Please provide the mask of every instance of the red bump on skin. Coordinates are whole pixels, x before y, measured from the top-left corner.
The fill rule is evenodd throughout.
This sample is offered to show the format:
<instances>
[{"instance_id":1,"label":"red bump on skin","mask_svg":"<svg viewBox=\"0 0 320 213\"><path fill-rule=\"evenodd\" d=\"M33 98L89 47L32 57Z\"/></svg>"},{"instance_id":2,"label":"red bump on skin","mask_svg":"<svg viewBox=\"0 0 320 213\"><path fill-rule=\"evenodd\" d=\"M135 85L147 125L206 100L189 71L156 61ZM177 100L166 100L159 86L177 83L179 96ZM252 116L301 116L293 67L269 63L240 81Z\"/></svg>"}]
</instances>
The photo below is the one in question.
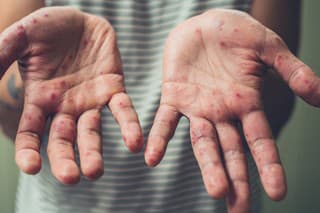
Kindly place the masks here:
<instances>
[{"instance_id":1,"label":"red bump on skin","mask_svg":"<svg viewBox=\"0 0 320 213\"><path fill-rule=\"evenodd\" d=\"M44 17L48 18L50 16L47 14L48 13L44 14Z\"/></svg>"},{"instance_id":2,"label":"red bump on skin","mask_svg":"<svg viewBox=\"0 0 320 213\"><path fill-rule=\"evenodd\" d=\"M225 42L221 41L220 44L221 47L225 47L226 46Z\"/></svg>"},{"instance_id":3,"label":"red bump on skin","mask_svg":"<svg viewBox=\"0 0 320 213\"><path fill-rule=\"evenodd\" d=\"M97 116L93 116L92 118L92 122L97 123L100 121L99 117Z\"/></svg>"},{"instance_id":4,"label":"red bump on skin","mask_svg":"<svg viewBox=\"0 0 320 213\"><path fill-rule=\"evenodd\" d=\"M37 19L33 19L32 22L34 24L36 24L38 22Z\"/></svg>"},{"instance_id":5,"label":"red bump on skin","mask_svg":"<svg viewBox=\"0 0 320 213\"><path fill-rule=\"evenodd\" d=\"M308 80L304 80L304 82L307 86L310 82Z\"/></svg>"},{"instance_id":6,"label":"red bump on skin","mask_svg":"<svg viewBox=\"0 0 320 213\"><path fill-rule=\"evenodd\" d=\"M16 28L18 29L17 34L19 36L21 36L24 30L24 27L21 25L20 25Z\"/></svg>"},{"instance_id":7,"label":"red bump on skin","mask_svg":"<svg viewBox=\"0 0 320 213\"><path fill-rule=\"evenodd\" d=\"M201 33L201 29L200 28L196 28L195 30L195 34L198 35L202 34Z\"/></svg>"},{"instance_id":8,"label":"red bump on skin","mask_svg":"<svg viewBox=\"0 0 320 213\"><path fill-rule=\"evenodd\" d=\"M124 106L123 102L120 101L119 103L119 107L122 108Z\"/></svg>"},{"instance_id":9,"label":"red bump on skin","mask_svg":"<svg viewBox=\"0 0 320 213\"><path fill-rule=\"evenodd\" d=\"M60 83L60 86L63 88L67 87L66 86L66 81L62 80Z\"/></svg>"},{"instance_id":10,"label":"red bump on skin","mask_svg":"<svg viewBox=\"0 0 320 213\"><path fill-rule=\"evenodd\" d=\"M238 28L234 28L233 32L236 33L240 32L239 31L239 29Z\"/></svg>"},{"instance_id":11,"label":"red bump on skin","mask_svg":"<svg viewBox=\"0 0 320 213\"><path fill-rule=\"evenodd\" d=\"M42 119L43 121L42 116L39 116L37 117L38 121L42 121Z\"/></svg>"},{"instance_id":12,"label":"red bump on skin","mask_svg":"<svg viewBox=\"0 0 320 213\"><path fill-rule=\"evenodd\" d=\"M83 45L85 48L88 44L89 42L86 38L83 43Z\"/></svg>"},{"instance_id":13,"label":"red bump on skin","mask_svg":"<svg viewBox=\"0 0 320 213\"><path fill-rule=\"evenodd\" d=\"M50 99L51 101L55 101L57 97L56 93L51 93L50 95Z\"/></svg>"},{"instance_id":14,"label":"red bump on skin","mask_svg":"<svg viewBox=\"0 0 320 213\"><path fill-rule=\"evenodd\" d=\"M236 93L236 97L241 99L243 97L238 93Z\"/></svg>"},{"instance_id":15,"label":"red bump on skin","mask_svg":"<svg viewBox=\"0 0 320 213\"><path fill-rule=\"evenodd\" d=\"M191 133L191 141L193 145L194 147L202 136L203 138L203 135L200 130L192 130Z\"/></svg>"}]
</instances>

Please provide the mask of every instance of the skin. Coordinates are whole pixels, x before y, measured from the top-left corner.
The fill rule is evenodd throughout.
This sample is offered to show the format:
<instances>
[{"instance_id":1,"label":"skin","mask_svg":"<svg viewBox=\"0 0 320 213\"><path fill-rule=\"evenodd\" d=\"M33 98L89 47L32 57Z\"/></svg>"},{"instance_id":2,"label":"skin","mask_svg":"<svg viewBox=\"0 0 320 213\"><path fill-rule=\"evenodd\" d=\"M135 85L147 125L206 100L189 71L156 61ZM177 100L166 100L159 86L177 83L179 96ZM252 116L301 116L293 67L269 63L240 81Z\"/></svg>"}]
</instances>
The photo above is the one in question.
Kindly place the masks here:
<instances>
[{"instance_id":1,"label":"skin","mask_svg":"<svg viewBox=\"0 0 320 213\"><path fill-rule=\"evenodd\" d=\"M241 139L241 133L245 136L246 141L256 163L264 189L270 198L274 200L280 200L286 195L286 186L284 170L281 164L275 141L264 110L262 99L263 84L268 68L272 68L292 90L296 94L313 106L320 107L320 82L311 69L292 54L280 37L247 14L239 11L216 9L191 18L177 26L170 34L165 45L163 64L163 77L161 102L149 135L145 156L146 161L149 166L156 166L164 155L167 145L175 130L181 116L186 116L190 122L190 134L192 146L202 174L204 183L209 195L217 199L227 196L229 212L248 212L249 206L249 187L247 167L244 148ZM240 130L236 127L241 124Z\"/></svg>"},{"instance_id":2,"label":"skin","mask_svg":"<svg viewBox=\"0 0 320 213\"><path fill-rule=\"evenodd\" d=\"M242 134L235 126L239 121L240 123L250 107L245 105L255 105L266 110L269 120L273 127L273 131L277 134L280 128L285 122L289 115L289 112L292 106L292 96L285 85L270 72L263 72L263 75L252 77L252 70L247 73L243 76L236 75L239 81L249 88L244 92L243 85L240 86L240 90L232 88L228 94L221 93L221 90L226 91L224 88L238 87L232 82L226 80L231 79L236 72L228 72L237 69L238 71L237 59L235 62L236 66L226 69L212 67L203 60L207 55L203 53L203 47L210 43L216 43L220 49L224 43L219 43L227 31L219 32L220 37L212 40L212 33L217 33L209 27L214 21L210 15L203 15L192 18L198 21L188 21L180 25L170 34L166 47L164 62L165 66L164 73L165 81L169 81L169 87L163 95L163 100L168 100L161 103L154 125L149 138L149 143L146 153L146 162L151 166L157 164L164 152L164 148L166 144L173 135L180 116L185 115L191 120L191 128L190 132L196 157L202 170L205 184L210 195L215 198L227 197L229 212L247 212L249 208L249 193L247 179L247 170L243 153L244 149L239 134ZM56 138L54 133L50 133L52 143L48 140L50 144L60 143L60 148L55 146L47 146L52 148L48 149L48 153L50 160L53 173L60 182L68 184L75 183L79 180L79 170L74 163L74 150L71 148L75 137L75 125L77 120L78 138L79 143L82 139L86 141L94 141L93 145L88 146L86 144L80 152L82 173L90 179L97 179L102 173L103 166L101 162L99 128L99 111L101 108L101 104L96 102L91 106L95 109L88 109L80 103L72 106L72 110L63 108L69 113L61 113L69 116L70 112L78 111L79 108L83 110L79 115L72 115L69 119L57 113L59 106L55 109L51 109L55 101L51 99L56 99L56 93L58 93L58 98L64 96L65 90L61 92L61 88L55 86L57 81L51 81L58 78L60 82L62 76L66 75L70 77L74 71L73 69L68 70L68 66L75 67L67 64L67 70L64 66L62 73L59 69L64 65L57 67L54 75L45 71L46 74L51 76L41 85L53 85L43 91L44 87L37 90L30 89L30 92L37 101L45 104L39 108L51 108L46 112L44 117L56 117L58 126L51 126L52 132L60 132L60 136ZM284 1L273 1L255 0L252 6L251 15L259 20L267 26L274 30L282 36L288 44L292 51L296 50L297 29L292 24L291 18L285 19L282 17L299 17L288 8L288 2L292 7L292 2ZM16 129L22 109L23 95L17 96L13 95L9 88L16 88L17 91L23 91L26 86L21 82L19 72L17 72L17 65L13 65L5 72L0 84L0 96L4 103L0 108L1 117L4 121L2 127L6 134L13 138L15 137ZM284 196L286 190L282 168L279 168L280 174L264 175L266 189L272 199L278 200ZM259 158L260 166L264 163L270 163L269 154L272 153L271 158L277 165L280 161L274 146L264 145L273 143L263 142L261 146L253 149L258 149L256 159ZM33 164L35 162L32 157L28 159L28 155L20 158L18 154L16 158L19 166L25 171L24 168L28 168L28 173L36 173L40 168L38 167L39 163ZM15 14L18 16L22 14L26 14L42 6L42 1L30 1L22 8L26 8L24 12L18 13L9 12L5 10L2 12L7 12L8 21L2 19L1 23L19 19L9 14ZM188 101L189 106L171 106L166 102L170 102L170 95L174 95L175 89L170 88L171 80L176 84L177 78L180 82L182 78L184 84L187 79L186 90L183 85L181 90L174 98L177 105ZM34 28L30 27L32 23L39 27L38 15L41 20L48 17L40 15L36 13L22 21L24 28L33 32ZM220 56L216 60L220 63L224 57L228 57L232 59L237 58L242 62L242 58L246 58L246 51L242 54L227 55L229 49L236 49L227 45L224 52L219 52ZM232 107L241 112L234 113L224 112L227 108L219 106L220 103L229 102L224 99L230 95L229 103L235 102L237 106ZM228 20L223 24L231 28L235 25L238 26L242 19L246 20L248 23L255 22L243 15L235 18L236 25ZM116 117L121 114L125 115L123 111L127 111L127 106L118 100L118 105L114 103ZM27 152L31 151L37 160L38 158L38 138L34 147L30 143L26 146ZM263 55L259 55L260 59L256 62L256 58L250 58L255 62L253 63L244 60L243 64L252 64L256 63L256 67L273 67L273 65L265 66L266 61L262 64L258 65L263 59ZM93 52L97 52L95 48L91 51L85 51L88 49L84 48L78 51L79 55L86 55L78 58L85 58L90 60L87 55ZM215 114L227 114L216 120L209 120L213 110L223 111ZM201 83L209 84L209 90L216 90L217 94L210 96L206 94L207 88L203 89ZM263 114L262 127L268 134L272 135L269 127L266 123L266 116ZM199 95L194 95L193 87L188 86L189 81L195 85L199 84ZM201 38L205 33L209 35L204 44L199 44L199 33ZM246 41L243 45L250 43L252 38L243 32L237 32L242 34ZM76 97L76 93L83 95L88 90L81 88L71 96ZM83 18L82 15L73 16L76 24L79 20L86 19L88 15ZM40 35L45 39L55 39L57 35ZM271 48L271 52L284 46L282 42ZM263 27L257 28L251 31L260 33L267 30ZM27 47L12 52L21 52L22 55L29 51ZM179 71L173 67L187 67L181 76ZM184 90L191 91L184 99L180 92ZM255 98L247 99L249 92L257 93ZM95 94L104 86L91 90L90 95ZM199 99L201 108L191 107L193 102L198 103ZM139 141L137 145L130 148L130 141L128 147L137 152L136 147L142 146ZM211 109L210 103L206 103L208 98L214 100L214 105ZM80 85L87 84L91 79L82 79ZM232 13L226 12L218 16L233 16ZM64 140L66 135L70 140L64 141L58 140L61 135ZM92 21L91 26L98 26L99 21ZM47 97L43 96L39 98L37 94L43 93L48 94ZM20 41L17 38L13 39L9 37L9 42ZM22 77L30 71L22 69ZM73 84L77 79L65 78ZM58 56L66 54L65 49L58 53ZM121 63L117 62L115 66L121 70ZM77 58L72 58L69 63L74 64ZM205 19L213 21L205 26ZM54 25L56 20L51 20L49 26ZM261 37L253 39L260 40L255 43L263 42ZM198 74L199 70L205 71L202 76ZM106 99L100 101L111 104L111 102ZM199 23L203 23L199 31L197 28ZM60 29L68 34L69 29ZM88 78L98 78L99 75L94 75ZM253 139L252 144L261 144ZM89 42L84 41L82 45L87 46ZM14 116L7 120L9 113ZM262 87L262 77L266 86ZM258 51L252 47L251 52ZM90 15L91 20L97 18ZM74 27L72 21L72 26L73 30L78 30ZM85 98L91 100L92 95ZM39 23L45 26L49 23ZM240 28L247 26L243 23ZM24 57L20 56L14 59L19 59ZM279 184L279 188L272 186ZM69 165L62 168L60 165ZM284 69L289 69L286 64ZM280 13L282 18L276 15ZM216 84L219 82L218 86L211 86ZM69 41L60 41L62 42L69 43ZM172 67L171 74L168 72ZM36 153L28 148L34 149ZM45 127L42 124L40 129ZM81 134L83 133L90 132L89 134ZM20 7L18 3L15 7ZM280 9L277 13L275 9ZM211 11L207 13L217 13ZM190 52L195 53L185 55ZM96 65L100 67L98 61ZM51 84L46 84L48 80ZM123 137L128 139L128 135ZM264 146L268 146L265 151ZM222 163L226 168L222 168ZM253 81L254 86L250 85ZM239 40L236 42L245 42ZM39 43L35 42L37 47ZM25 59L26 62L31 59ZM214 73L213 77L207 77L212 75ZM74 10L71 14L76 13ZM9 28L14 31L13 27ZM99 33L100 30L94 31ZM55 47L49 46L50 49ZM246 50L251 48L245 47ZM93 148L94 154L91 153ZM40 78L39 82L44 78ZM254 87L257 83L258 87ZM63 105L58 101L59 105ZM69 102L65 105L69 106ZM108 28L113 28L109 25ZM79 67L80 71L83 68ZM303 87L299 86L300 90ZM28 120L28 115L25 119ZM9 124L8 120L12 121ZM71 128L66 127L71 125ZM271 16L269 14L276 14ZM45 58L52 59L45 56ZM256 127L254 125L251 129ZM24 25L29 22L30 24ZM191 46L197 46L197 48ZM188 50L187 52L183 48ZM281 167L279 163L278 167ZM283 13L288 12L288 14ZM29 56L23 58L28 58ZM80 61L86 63L82 60ZM276 179L276 181L271 180Z\"/></svg>"},{"instance_id":3,"label":"skin","mask_svg":"<svg viewBox=\"0 0 320 213\"><path fill-rule=\"evenodd\" d=\"M40 146L40 139L45 129L46 121L49 117L52 120L47 151L51 166L52 173L61 183L70 184L78 182L80 177L80 171L75 161L74 146L76 139L79 150L82 172L88 179L95 179L103 174L103 162L101 150L100 121L101 117L100 112L103 106L107 105L119 124L125 143L132 152L138 152L143 146L143 140L141 128L136 113L128 96L125 91L121 63L116 43L116 35L110 24L104 19L83 13L73 8L44 8L35 12L6 29L0 36L0 71L2 75L14 61L18 60L20 73L22 77L24 89L24 105L15 140L16 154L16 161L21 170L29 174L36 174L41 169Z\"/></svg>"}]
</instances>

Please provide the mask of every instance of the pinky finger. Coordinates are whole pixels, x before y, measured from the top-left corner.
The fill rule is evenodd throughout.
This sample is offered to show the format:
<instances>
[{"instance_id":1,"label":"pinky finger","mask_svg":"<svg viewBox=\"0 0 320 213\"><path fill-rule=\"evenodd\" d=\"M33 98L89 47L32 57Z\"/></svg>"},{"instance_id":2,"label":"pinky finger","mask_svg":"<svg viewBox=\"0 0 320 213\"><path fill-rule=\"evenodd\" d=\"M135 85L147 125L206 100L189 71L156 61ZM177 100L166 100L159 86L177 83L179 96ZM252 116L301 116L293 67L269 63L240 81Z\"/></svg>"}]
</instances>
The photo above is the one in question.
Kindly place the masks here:
<instances>
[{"instance_id":1,"label":"pinky finger","mask_svg":"<svg viewBox=\"0 0 320 213\"><path fill-rule=\"evenodd\" d=\"M276 200L281 200L285 196L286 192L286 182L285 177L284 170L281 164L277 148L275 142L273 138L272 133L265 115L263 111L258 110L258 111L251 112L242 118L242 124L246 139L254 159L257 165L261 180L264 188L271 199Z\"/></svg>"}]
</instances>

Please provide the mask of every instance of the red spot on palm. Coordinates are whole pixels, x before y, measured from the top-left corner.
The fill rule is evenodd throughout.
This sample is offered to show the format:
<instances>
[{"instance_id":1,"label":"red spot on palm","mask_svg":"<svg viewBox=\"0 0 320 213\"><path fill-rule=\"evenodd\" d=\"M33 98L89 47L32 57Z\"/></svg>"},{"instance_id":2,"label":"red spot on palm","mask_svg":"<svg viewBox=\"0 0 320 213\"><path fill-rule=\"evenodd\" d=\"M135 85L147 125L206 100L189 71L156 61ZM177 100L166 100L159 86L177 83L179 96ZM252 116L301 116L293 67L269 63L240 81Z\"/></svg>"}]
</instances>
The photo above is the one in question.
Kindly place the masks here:
<instances>
[{"instance_id":1,"label":"red spot on palm","mask_svg":"<svg viewBox=\"0 0 320 213\"><path fill-rule=\"evenodd\" d=\"M56 99L57 97L57 94L55 93L51 93L50 95L50 99L53 103Z\"/></svg>"},{"instance_id":2,"label":"red spot on palm","mask_svg":"<svg viewBox=\"0 0 320 213\"><path fill-rule=\"evenodd\" d=\"M83 46L85 47L89 44L89 40L87 39L86 38L83 42Z\"/></svg>"},{"instance_id":3,"label":"red spot on palm","mask_svg":"<svg viewBox=\"0 0 320 213\"><path fill-rule=\"evenodd\" d=\"M65 88L67 85L66 81L62 80L60 83L60 86L63 88Z\"/></svg>"},{"instance_id":4,"label":"red spot on palm","mask_svg":"<svg viewBox=\"0 0 320 213\"><path fill-rule=\"evenodd\" d=\"M222 47L226 47L226 43L222 41L220 43L221 48Z\"/></svg>"},{"instance_id":5,"label":"red spot on palm","mask_svg":"<svg viewBox=\"0 0 320 213\"><path fill-rule=\"evenodd\" d=\"M236 92L236 97L240 99L242 98L241 94L237 93Z\"/></svg>"}]
</instances>

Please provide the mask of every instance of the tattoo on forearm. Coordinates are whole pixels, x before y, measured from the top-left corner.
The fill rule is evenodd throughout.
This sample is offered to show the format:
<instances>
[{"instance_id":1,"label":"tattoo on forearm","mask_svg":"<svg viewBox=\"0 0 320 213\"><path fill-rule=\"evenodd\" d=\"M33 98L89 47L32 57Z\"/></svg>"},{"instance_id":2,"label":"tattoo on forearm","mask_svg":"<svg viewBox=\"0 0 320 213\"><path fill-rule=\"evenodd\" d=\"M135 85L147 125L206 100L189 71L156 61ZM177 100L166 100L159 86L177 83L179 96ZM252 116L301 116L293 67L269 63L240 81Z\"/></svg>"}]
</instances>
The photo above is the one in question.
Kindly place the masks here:
<instances>
[{"instance_id":1,"label":"tattoo on forearm","mask_svg":"<svg viewBox=\"0 0 320 213\"><path fill-rule=\"evenodd\" d=\"M22 90L21 88L16 87L15 83L16 81L16 76L13 74L12 74L9 79L7 84L7 88L10 96L15 100L17 101L19 100L21 96Z\"/></svg>"},{"instance_id":2,"label":"tattoo on forearm","mask_svg":"<svg viewBox=\"0 0 320 213\"><path fill-rule=\"evenodd\" d=\"M16 82L16 78L15 74L11 74L7 83L7 87L8 93L13 100L17 101L21 98L22 94L22 88L16 87L15 82ZM0 108L7 110L18 110L19 108L19 106L15 106L15 105L3 100L0 100Z\"/></svg>"}]
</instances>

